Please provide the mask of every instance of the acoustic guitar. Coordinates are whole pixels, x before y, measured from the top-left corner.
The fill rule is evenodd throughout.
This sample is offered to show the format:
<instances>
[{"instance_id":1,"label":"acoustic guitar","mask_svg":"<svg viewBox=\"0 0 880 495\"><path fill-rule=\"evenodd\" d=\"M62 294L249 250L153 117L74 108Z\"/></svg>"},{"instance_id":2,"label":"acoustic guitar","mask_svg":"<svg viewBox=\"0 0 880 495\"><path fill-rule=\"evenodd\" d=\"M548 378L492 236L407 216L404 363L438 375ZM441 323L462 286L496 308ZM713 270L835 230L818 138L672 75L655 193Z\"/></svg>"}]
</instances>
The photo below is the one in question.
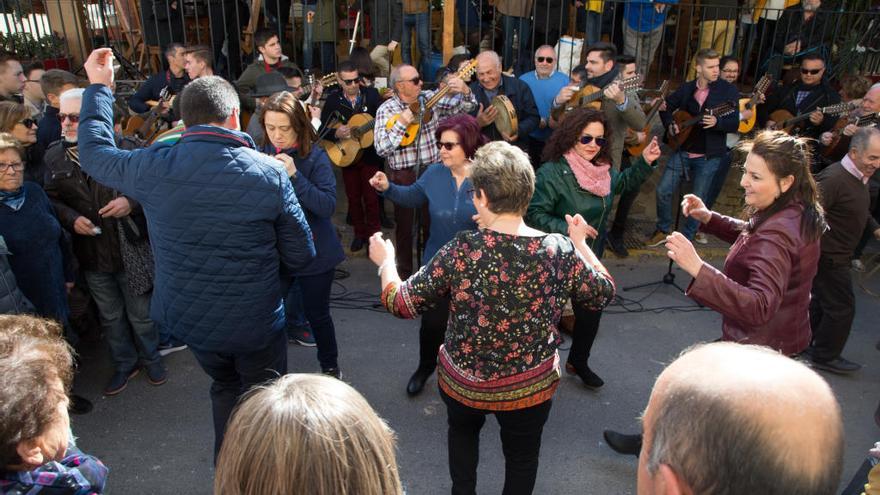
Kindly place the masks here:
<instances>
[{"instance_id":1,"label":"acoustic guitar","mask_svg":"<svg viewBox=\"0 0 880 495\"><path fill-rule=\"evenodd\" d=\"M766 92L772 82L772 78L768 75L764 75L755 86L751 96L748 98L739 99L739 111L742 113L747 110L753 110L752 114L750 118L739 122L738 133L745 134L752 130L756 122L757 113L754 109L760 99Z\"/></svg>"},{"instance_id":2,"label":"acoustic guitar","mask_svg":"<svg viewBox=\"0 0 880 495\"><path fill-rule=\"evenodd\" d=\"M852 124L859 128L877 125L880 121L880 112L875 113L871 113L860 116L855 116L845 119L840 119L832 131L832 140L830 144L824 148L821 154L825 157L835 157L845 154L848 150L850 139L843 139L847 137L842 134L844 128L848 125Z\"/></svg>"},{"instance_id":3,"label":"acoustic guitar","mask_svg":"<svg viewBox=\"0 0 880 495\"><path fill-rule=\"evenodd\" d=\"M659 96L651 106L646 116L646 124L642 131L646 136L645 141L631 146L627 148L630 155L635 157L640 156L643 151L651 141L650 135L653 124L659 113L659 110L670 90L668 80L664 80L659 89ZM627 129L627 134L632 135L636 133L631 129Z\"/></svg>"},{"instance_id":4,"label":"acoustic guitar","mask_svg":"<svg viewBox=\"0 0 880 495\"><path fill-rule=\"evenodd\" d=\"M669 136L667 140L668 144L672 149L676 149L682 145L688 138L693 128L693 126L701 122L704 116L710 115L719 118L729 115L737 111L738 107L733 102L725 102L703 111L701 114L694 116L683 110L678 110L673 113L673 120L678 126L679 132L673 136Z\"/></svg>"},{"instance_id":5,"label":"acoustic guitar","mask_svg":"<svg viewBox=\"0 0 880 495\"><path fill-rule=\"evenodd\" d=\"M855 104L851 102L849 103L844 102L824 107L820 107L805 113L795 116L788 111L783 109L776 110L770 114L769 119L775 123L771 128L774 130L782 130L787 133L791 134L800 130L813 112L818 111L828 116L838 116L847 113L855 108Z\"/></svg>"},{"instance_id":6,"label":"acoustic guitar","mask_svg":"<svg viewBox=\"0 0 880 495\"><path fill-rule=\"evenodd\" d=\"M416 137L419 133L420 126L429 122L433 116L431 108L439 102L449 91L449 86L444 86L443 88L435 92L433 96L426 102L424 108L420 108L419 100L409 104L410 111L415 115L419 115L421 110L422 116L421 122L418 121L410 123L407 127L402 140L399 146L403 147L411 145L415 141ZM464 79L473 73L476 69L477 63L477 59L472 59L456 73L456 77ZM386 129L391 130L399 119L400 114L396 114L389 119L386 125Z\"/></svg>"},{"instance_id":7,"label":"acoustic guitar","mask_svg":"<svg viewBox=\"0 0 880 495\"><path fill-rule=\"evenodd\" d=\"M557 121L561 121L565 114L576 108L583 107L588 107L596 109L600 109L602 103L601 99L604 94L604 90L612 84L618 83L622 91L640 90L643 81L642 76L638 74L622 80L614 81L601 88L596 86L587 84L578 91L563 105L551 111L551 117Z\"/></svg>"},{"instance_id":8,"label":"acoustic guitar","mask_svg":"<svg viewBox=\"0 0 880 495\"><path fill-rule=\"evenodd\" d=\"M331 161L337 166L344 168L356 162L362 155L364 149L373 145L375 119L369 113L360 113L352 116L347 123L340 122L330 127L335 130L344 125L349 125L352 136L334 142L329 140L322 140L321 145L327 153Z\"/></svg>"},{"instance_id":9,"label":"acoustic guitar","mask_svg":"<svg viewBox=\"0 0 880 495\"><path fill-rule=\"evenodd\" d=\"M138 114L130 116L123 131L123 136L129 136L134 135L142 139L149 140L158 130L157 123L163 111L170 106L170 103L174 97L166 86L160 92L159 99L157 103L149 112L146 118Z\"/></svg>"}]
</instances>

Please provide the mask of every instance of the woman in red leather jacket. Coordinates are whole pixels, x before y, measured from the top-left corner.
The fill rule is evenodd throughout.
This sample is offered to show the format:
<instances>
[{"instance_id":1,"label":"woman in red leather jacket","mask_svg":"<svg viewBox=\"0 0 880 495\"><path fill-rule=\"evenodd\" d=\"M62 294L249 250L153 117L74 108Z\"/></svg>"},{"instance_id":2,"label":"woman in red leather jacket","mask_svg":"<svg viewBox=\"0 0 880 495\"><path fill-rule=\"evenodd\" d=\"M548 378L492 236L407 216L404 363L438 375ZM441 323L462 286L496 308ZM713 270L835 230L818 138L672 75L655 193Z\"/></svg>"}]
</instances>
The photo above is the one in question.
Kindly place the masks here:
<instances>
[{"instance_id":1,"label":"woman in red leather jacket","mask_svg":"<svg viewBox=\"0 0 880 495\"><path fill-rule=\"evenodd\" d=\"M688 297L723 314L722 340L768 346L790 356L801 352L809 345L811 337L809 314L810 291L820 252L819 240L826 227L815 181L810 173L810 154L807 144L800 139L778 131L764 131L742 148L748 152L740 184L745 190L746 222L709 211L701 199L687 194L682 204L682 213L701 222L701 230L733 244L721 271L704 262L687 239L678 232L667 237L668 256L694 278L687 290Z\"/></svg>"}]
</instances>

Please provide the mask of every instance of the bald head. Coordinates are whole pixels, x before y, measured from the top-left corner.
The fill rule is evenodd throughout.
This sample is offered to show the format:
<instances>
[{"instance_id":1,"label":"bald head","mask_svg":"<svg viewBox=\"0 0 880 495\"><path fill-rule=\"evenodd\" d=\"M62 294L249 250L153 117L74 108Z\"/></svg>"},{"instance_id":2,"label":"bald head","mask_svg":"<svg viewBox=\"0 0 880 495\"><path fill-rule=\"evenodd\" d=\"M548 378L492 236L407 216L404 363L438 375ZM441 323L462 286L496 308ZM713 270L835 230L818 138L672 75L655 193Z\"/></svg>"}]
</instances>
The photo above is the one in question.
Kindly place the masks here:
<instances>
[{"instance_id":1,"label":"bald head","mask_svg":"<svg viewBox=\"0 0 880 495\"><path fill-rule=\"evenodd\" d=\"M477 55L477 78L481 86L487 90L495 90L501 82L502 63L501 59L497 53L493 51L484 51Z\"/></svg>"},{"instance_id":2,"label":"bald head","mask_svg":"<svg viewBox=\"0 0 880 495\"><path fill-rule=\"evenodd\" d=\"M726 494L733 495L759 493L766 495L792 493L816 495L835 492L842 465L842 427L839 406L828 384L817 374L803 365L766 348L728 343L716 343L698 346L686 352L663 371L656 381L643 421L645 437L639 466L638 495L663 493Z\"/></svg>"}]
</instances>

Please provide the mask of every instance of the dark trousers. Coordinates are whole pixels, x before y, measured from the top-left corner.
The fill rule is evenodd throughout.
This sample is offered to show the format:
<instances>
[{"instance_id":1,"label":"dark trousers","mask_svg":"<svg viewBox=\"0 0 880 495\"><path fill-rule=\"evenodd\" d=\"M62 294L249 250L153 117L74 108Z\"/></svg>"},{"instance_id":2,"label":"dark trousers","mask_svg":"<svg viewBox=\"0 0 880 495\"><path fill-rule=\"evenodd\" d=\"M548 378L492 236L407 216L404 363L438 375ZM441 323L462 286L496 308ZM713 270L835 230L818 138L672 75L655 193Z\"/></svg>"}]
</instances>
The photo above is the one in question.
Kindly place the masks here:
<instances>
[{"instance_id":1,"label":"dark trousers","mask_svg":"<svg viewBox=\"0 0 880 495\"><path fill-rule=\"evenodd\" d=\"M491 411L476 409L466 406L450 397L441 390L440 395L447 406L448 426L448 447L449 467L453 485L451 493L455 495L468 495L476 493L477 470L479 458L479 435L488 414L494 414L500 426L500 434L505 461L505 481L502 495L527 495L532 493L536 480L543 427L547 420L552 406L552 399L528 408L511 411Z\"/></svg>"},{"instance_id":2,"label":"dark trousers","mask_svg":"<svg viewBox=\"0 0 880 495\"><path fill-rule=\"evenodd\" d=\"M702 198L707 207L711 209L715 203L726 181L730 171L732 158L732 153L729 149L728 152L722 155L718 170L716 172L711 184L706 198Z\"/></svg>"},{"instance_id":3,"label":"dark trousers","mask_svg":"<svg viewBox=\"0 0 880 495\"><path fill-rule=\"evenodd\" d=\"M401 279L406 280L413 272L413 258L415 210L394 204L394 211L396 224L395 235L395 240L397 260L397 268ZM400 185L412 185L417 179L415 170L410 168L401 170L390 170L389 175L390 181ZM426 204L421 213L421 223L422 237L427 238L429 213Z\"/></svg>"},{"instance_id":4,"label":"dark trousers","mask_svg":"<svg viewBox=\"0 0 880 495\"><path fill-rule=\"evenodd\" d=\"M449 299L445 298L438 302L436 307L427 311L422 314L419 335L419 343L420 353L418 370L424 372L433 372L436 367L439 348L443 343L444 338L449 316Z\"/></svg>"},{"instance_id":5,"label":"dark trousers","mask_svg":"<svg viewBox=\"0 0 880 495\"><path fill-rule=\"evenodd\" d=\"M577 368L587 366L593 344L597 335L600 321L602 315L602 311L593 311L582 308L577 303L573 303L573 308L575 320L574 325L571 346L567 361Z\"/></svg>"},{"instance_id":6,"label":"dark trousers","mask_svg":"<svg viewBox=\"0 0 880 495\"><path fill-rule=\"evenodd\" d=\"M544 148L547 142L535 139L530 139L528 145L527 153L529 156L531 164L534 170L537 171L542 164L542 160L541 156Z\"/></svg>"},{"instance_id":7,"label":"dark trousers","mask_svg":"<svg viewBox=\"0 0 880 495\"><path fill-rule=\"evenodd\" d=\"M338 354L334 323L330 314L329 302L335 270L331 270L317 275L300 276L296 279L302 290L302 298L305 314L315 338L318 358L322 370L338 368L337 358Z\"/></svg>"},{"instance_id":8,"label":"dark trousers","mask_svg":"<svg viewBox=\"0 0 880 495\"><path fill-rule=\"evenodd\" d=\"M249 10L246 4L241 3L236 0L213 0L208 3L214 73L231 81L237 79L241 72L241 58L242 52L240 46L241 27L247 24L249 17ZM222 55L223 42L226 41L228 57Z\"/></svg>"},{"instance_id":9,"label":"dark trousers","mask_svg":"<svg viewBox=\"0 0 880 495\"><path fill-rule=\"evenodd\" d=\"M367 239L374 233L380 231L379 210L378 196L369 184L369 179L381 168L375 165L359 162L343 169L342 174L355 237L362 239Z\"/></svg>"},{"instance_id":10,"label":"dark trousers","mask_svg":"<svg viewBox=\"0 0 880 495\"><path fill-rule=\"evenodd\" d=\"M820 257L817 273L813 281L810 309L810 318L812 333L812 358L817 361L828 361L839 357L848 339L855 313L853 288L849 262L834 262L824 257Z\"/></svg>"},{"instance_id":11,"label":"dark trousers","mask_svg":"<svg viewBox=\"0 0 880 495\"><path fill-rule=\"evenodd\" d=\"M200 351L190 348L202 368L213 380L210 391L215 434L214 456L215 461L221 447L227 423L239 398L252 387L287 373L287 338L283 329L276 332L275 336L265 348L247 352L216 353Z\"/></svg>"},{"instance_id":12,"label":"dark trousers","mask_svg":"<svg viewBox=\"0 0 880 495\"><path fill-rule=\"evenodd\" d=\"M628 216L635 201L639 194L639 190L624 192L620 195L617 206L613 223L609 232L609 237L616 239L622 239L625 231ZM629 168L632 162L629 153L624 151L621 162L621 172Z\"/></svg>"}]
</instances>

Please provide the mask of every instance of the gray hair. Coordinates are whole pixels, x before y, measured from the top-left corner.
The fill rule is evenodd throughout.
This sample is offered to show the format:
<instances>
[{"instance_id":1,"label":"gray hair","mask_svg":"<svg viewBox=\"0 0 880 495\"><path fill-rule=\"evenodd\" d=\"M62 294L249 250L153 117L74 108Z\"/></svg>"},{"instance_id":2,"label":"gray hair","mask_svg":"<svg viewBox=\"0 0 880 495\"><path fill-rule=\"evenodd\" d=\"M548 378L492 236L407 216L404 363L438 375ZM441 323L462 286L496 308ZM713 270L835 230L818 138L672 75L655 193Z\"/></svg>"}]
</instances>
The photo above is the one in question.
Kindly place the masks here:
<instances>
[{"instance_id":1,"label":"gray hair","mask_svg":"<svg viewBox=\"0 0 880 495\"><path fill-rule=\"evenodd\" d=\"M72 88L65 91L61 94L59 98L60 104L73 100L82 100L85 89L83 88Z\"/></svg>"},{"instance_id":2,"label":"gray hair","mask_svg":"<svg viewBox=\"0 0 880 495\"><path fill-rule=\"evenodd\" d=\"M850 150L856 150L861 152L867 149L872 138L876 137L880 137L880 129L872 126L868 127L862 127L858 129L851 139Z\"/></svg>"},{"instance_id":3,"label":"gray hair","mask_svg":"<svg viewBox=\"0 0 880 495\"><path fill-rule=\"evenodd\" d=\"M475 191L481 191L486 194L490 211L497 214L506 213L525 214L535 189L535 178L533 169L528 156L523 150L504 141L493 141L484 145L477 150L472 161L471 170L471 181Z\"/></svg>"},{"instance_id":4,"label":"gray hair","mask_svg":"<svg viewBox=\"0 0 880 495\"><path fill-rule=\"evenodd\" d=\"M210 124L218 124L226 121L235 111L240 109L240 104L237 93L232 85L220 76L205 76L191 82L185 87L180 96L180 107L181 117L187 126Z\"/></svg>"},{"instance_id":5,"label":"gray hair","mask_svg":"<svg viewBox=\"0 0 880 495\"><path fill-rule=\"evenodd\" d=\"M879 90L880 90L880 82L873 84L869 89L868 91Z\"/></svg>"},{"instance_id":6,"label":"gray hair","mask_svg":"<svg viewBox=\"0 0 880 495\"><path fill-rule=\"evenodd\" d=\"M392 89L396 89L396 84L401 81L402 76L401 73L403 68L410 67L414 67L407 64L401 64L395 67L394 67L389 76L388 87Z\"/></svg>"},{"instance_id":7,"label":"gray hair","mask_svg":"<svg viewBox=\"0 0 880 495\"><path fill-rule=\"evenodd\" d=\"M501 58L496 51L488 50L482 52L477 55L477 59L480 60L487 59L491 61L500 69L503 67Z\"/></svg>"}]
</instances>

